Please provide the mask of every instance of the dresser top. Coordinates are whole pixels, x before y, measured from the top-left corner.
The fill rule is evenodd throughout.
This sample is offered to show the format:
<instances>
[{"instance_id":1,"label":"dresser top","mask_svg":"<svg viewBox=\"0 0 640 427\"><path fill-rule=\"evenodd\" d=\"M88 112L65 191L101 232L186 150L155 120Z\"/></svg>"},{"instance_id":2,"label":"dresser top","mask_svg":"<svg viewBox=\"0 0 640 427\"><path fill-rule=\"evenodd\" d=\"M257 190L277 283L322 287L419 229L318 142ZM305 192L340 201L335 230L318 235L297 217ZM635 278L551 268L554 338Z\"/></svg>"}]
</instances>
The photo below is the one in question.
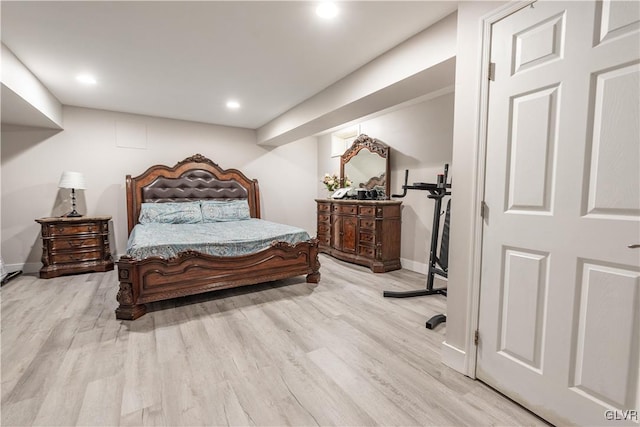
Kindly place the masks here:
<instances>
[{"instance_id":1,"label":"dresser top","mask_svg":"<svg viewBox=\"0 0 640 427\"><path fill-rule=\"evenodd\" d=\"M349 204L366 205L394 205L401 204L403 201L395 200L374 200L352 199L334 199L326 198L324 199L315 199L316 202L325 203Z\"/></svg>"},{"instance_id":2,"label":"dresser top","mask_svg":"<svg viewBox=\"0 0 640 427\"><path fill-rule=\"evenodd\" d=\"M35 221L42 224L45 223L75 223L82 222L103 221L107 221L111 219L111 216L84 216L80 217L51 217L36 219Z\"/></svg>"}]
</instances>

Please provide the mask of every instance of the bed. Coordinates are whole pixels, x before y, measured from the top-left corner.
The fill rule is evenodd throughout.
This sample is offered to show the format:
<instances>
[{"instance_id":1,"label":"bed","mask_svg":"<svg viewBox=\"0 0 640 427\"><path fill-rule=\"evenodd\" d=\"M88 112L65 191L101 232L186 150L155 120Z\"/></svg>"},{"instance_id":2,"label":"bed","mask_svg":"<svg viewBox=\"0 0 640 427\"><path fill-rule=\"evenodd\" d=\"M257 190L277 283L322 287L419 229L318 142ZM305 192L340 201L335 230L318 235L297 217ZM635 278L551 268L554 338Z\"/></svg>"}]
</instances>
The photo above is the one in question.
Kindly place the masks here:
<instances>
[{"instance_id":1,"label":"bed","mask_svg":"<svg viewBox=\"0 0 640 427\"><path fill-rule=\"evenodd\" d=\"M234 169L224 170L205 156L197 154L172 166L154 165L137 177L126 176L126 192L129 242L127 252L117 262L119 286L117 297L119 305L115 311L117 319L134 320L145 314L147 303L222 289L256 284L305 275L307 283L318 283L320 279L318 253L318 240L299 233L300 229L260 220L260 198L258 182L247 178L242 172ZM156 224L157 210L165 211L178 203L182 211L181 219L187 224ZM207 207L217 216L233 211L229 219L209 225L199 223L191 217L191 213L197 214L197 206L201 206L201 215L205 215ZM271 237L261 234L258 239L244 238L250 233L251 224L260 229L273 231ZM138 243L153 235L160 238L155 246ZM234 224L238 211L243 217L239 224ZM220 237L209 241L205 240L208 235ZM226 208L232 205L241 207L236 210Z\"/></svg>"}]
</instances>

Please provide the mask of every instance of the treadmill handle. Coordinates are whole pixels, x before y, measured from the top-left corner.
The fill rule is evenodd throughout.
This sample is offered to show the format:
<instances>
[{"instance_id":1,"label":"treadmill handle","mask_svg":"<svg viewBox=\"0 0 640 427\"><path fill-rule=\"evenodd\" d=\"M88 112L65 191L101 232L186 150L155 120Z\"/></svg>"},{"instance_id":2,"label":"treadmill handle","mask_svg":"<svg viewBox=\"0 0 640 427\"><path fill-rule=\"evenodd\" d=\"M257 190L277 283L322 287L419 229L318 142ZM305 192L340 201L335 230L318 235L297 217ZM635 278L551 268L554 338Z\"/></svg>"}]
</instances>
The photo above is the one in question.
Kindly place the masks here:
<instances>
[{"instance_id":1,"label":"treadmill handle","mask_svg":"<svg viewBox=\"0 0 640 427\"><path fill-rule=\"evenodd\" d=\"M403 190L403 193L401 194L392 194L391 197L397 198L401 198L405 197L407 193L408 179L409 170L407 169L405 170L405 174L404 185L402 186Z\"/></svg>"}]
</instances>

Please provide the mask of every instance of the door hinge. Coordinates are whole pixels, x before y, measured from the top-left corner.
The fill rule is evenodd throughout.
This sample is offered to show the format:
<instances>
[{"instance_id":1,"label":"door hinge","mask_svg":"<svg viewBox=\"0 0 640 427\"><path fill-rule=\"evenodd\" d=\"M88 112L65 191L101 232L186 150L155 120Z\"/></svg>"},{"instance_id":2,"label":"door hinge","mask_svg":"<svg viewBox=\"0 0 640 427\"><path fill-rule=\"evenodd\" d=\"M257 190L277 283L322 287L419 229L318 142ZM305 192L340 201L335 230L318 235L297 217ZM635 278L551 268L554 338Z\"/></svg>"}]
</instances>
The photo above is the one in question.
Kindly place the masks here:
<instances>
[{"instance_id":1,"label":"door hinge","mask_svg":"<svg viewBox=\"0 0 640 427\"><path fill-rule=\"evenodd\" d=\"M474 345L477 346L478 346L479 340L479 330L475 330L474 335Z\"/></svg>"},{"instance_id":2,"label":"door hinge","mask_svg":"<svg viewBox=\"0 0 640 427\"><path fill-rule=\"evenodd\" d=\"M488 77L490 81L495 81L495 68L496 64L494 62L490 62L489 67L488 73Z\"/></svg>"},{"instance_id":3,"label":"door hinge","mask_svg":"<svg viewBox=\"0 0 640 427\"><path fill-rule=\"evenodd\" d=\"M480 210L480 214L481 218L485 219L486 209L486 203L483 201L481 201Z\"/></svg>"}]
</instances>

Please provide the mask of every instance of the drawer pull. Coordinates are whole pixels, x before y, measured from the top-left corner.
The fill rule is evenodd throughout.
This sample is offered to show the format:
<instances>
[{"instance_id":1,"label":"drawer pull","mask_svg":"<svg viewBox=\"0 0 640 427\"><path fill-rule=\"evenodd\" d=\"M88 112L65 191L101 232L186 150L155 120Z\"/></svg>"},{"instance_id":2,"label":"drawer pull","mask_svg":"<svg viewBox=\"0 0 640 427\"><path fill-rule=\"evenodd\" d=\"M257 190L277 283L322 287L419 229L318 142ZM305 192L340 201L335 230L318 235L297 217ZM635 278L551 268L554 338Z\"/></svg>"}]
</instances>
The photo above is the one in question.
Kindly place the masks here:
<instances>
[{"instance_id":1,"label":"drawer pull","mask_svg":"<svg viewBox=\"0 0 640 427\"><path fill-rule=\"evenodd\" d=\"M362 215L373 216L375 212L375 209L372 207L361 207L360 210L360 214Z\"/></svg>"},{"instance_id":2,"label":"drawer pull","mask_svg":"<svg viewBox=\"0 0 640 427\"><path fill-rule=\"evenodd\" d=\"M360 235L360 239L362 242L366 242L369 243L374 241L374 236L371 234L362 234Z\"/></svg>"},{"instance_id":3,"label":"drawer pull","mask_svg":"<svg viewBox=\"0 0 640 427\"><path fill-rule=\"evenodd\" d=\"M375 221L371 220L362 220L361 223L360 222L362 228L369 229L373 229L375 224Z\"/></svg>"},{"instance_id":4,"label":"drawer pull","mask_svg":"<svg viewBox=\"0 0 640 427\"><path fill-rule=\"evenodd\" d=\"M361 247L359 253L360 251L360 255L368 257L373 257L375 252L373 249L364 247Z\"/></svg>"}]
</instances>

